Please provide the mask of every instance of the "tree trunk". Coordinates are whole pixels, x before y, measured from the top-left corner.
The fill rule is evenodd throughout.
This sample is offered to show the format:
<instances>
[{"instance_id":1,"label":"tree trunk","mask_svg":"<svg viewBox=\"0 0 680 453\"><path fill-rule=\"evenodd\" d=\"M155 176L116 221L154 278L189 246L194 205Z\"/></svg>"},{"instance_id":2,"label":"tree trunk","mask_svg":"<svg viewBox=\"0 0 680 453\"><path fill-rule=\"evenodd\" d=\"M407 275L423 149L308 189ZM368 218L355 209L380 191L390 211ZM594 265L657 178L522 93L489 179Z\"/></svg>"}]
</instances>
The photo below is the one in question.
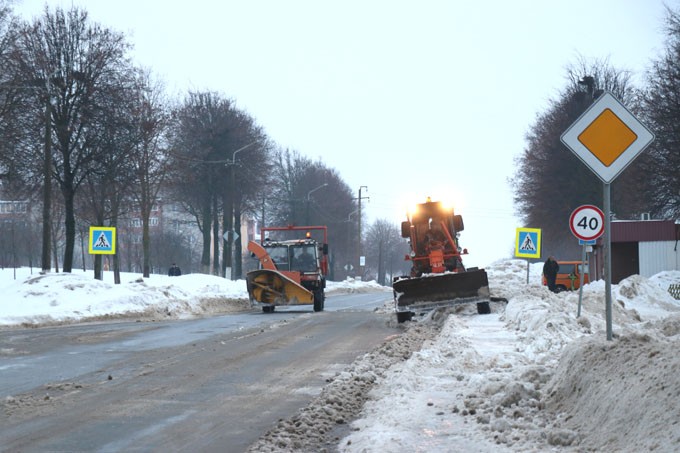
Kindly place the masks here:
<instances>
[{"instance_id":1,"label":"tree trunk","mask_svg":"<svg viewBox=\"0 0 680 453\"><path fill-rule=\"evenodd\" d=\"M204 201L204 204L202 212L202 241L201 272L205 274L210 274L211 252L211 222L212 218L209 199Z\"/></svg>"},{"instance_id":2,"label":"tree trunk","mask_svg":"<svg viewBox=\"0 0 680 453\"><path fill-rule=\"evenodd\" d=\"M56 233L57 228L52 224L50 228L50 233L52 238L51 242L52 246L51 246L54 263L54 271L58 273L59 271L59 262L57 242Z\"/></svg>"},{"instance_id":3,"label":"tree trunk","mask_svg":"<svg viewBox=\"0 0 680 453\"><path fill-rule=\"evenodd\" d=\"M62 190L63 194L65 215L65 244L63 266L63 272L72 273L76 229L75 210L74 211L75 192L72 181L66 180Z\"/></svg>"},{"instance_id":4,"label":"tree trunk","mask_svg":"<svg viewBox=\"0 0 680 453\"><path fill-rule=\"evenodd\" d=\"M114 284L121 284L120 271L120 259L119 261L120 245L116 239L116 253L112 255L114 278ZM113 215L112 221L110 226L116 228L114 231L117 231L117 215L118 210L116 205L116 209Z\"/></svg>"},{"instance_id":5,"label":"tree trunk","mask_svg":"<svg viewBox=\"0 0 680 453\"><path fill-rule=\"evenodd\" d=\"M146 222L143 222L142 242L143 252L143 277L147 279L150 275L150 237L148 221L148 216Z\"/></svg>"},{"instance_id":6,"label":"tree trunk","mask_svg":"<svg viewBox=\"0 0 680 453\"><path fill-rule=\"evenodd\" d=\"M84 273L86 270L86 255L85 253L86 247L84 238L85 234L83 230L81 228L80 232L81 242L82 267Z\"/></svg>"},{"instance_id":7,"label":"tree trunk","mask_svg":"<svg viewBox=\"0 0 680 453\"><path fill-rule=\"evenodd\" d=\"M145 178L142 178L141 184L141 200L140 207L142 218L142 231L143 265L143 277L147 279L150 275L150 243L149 220L152 206L151 205L152 203L150 199L148 187Z\"/></svg>"}]
</instances>

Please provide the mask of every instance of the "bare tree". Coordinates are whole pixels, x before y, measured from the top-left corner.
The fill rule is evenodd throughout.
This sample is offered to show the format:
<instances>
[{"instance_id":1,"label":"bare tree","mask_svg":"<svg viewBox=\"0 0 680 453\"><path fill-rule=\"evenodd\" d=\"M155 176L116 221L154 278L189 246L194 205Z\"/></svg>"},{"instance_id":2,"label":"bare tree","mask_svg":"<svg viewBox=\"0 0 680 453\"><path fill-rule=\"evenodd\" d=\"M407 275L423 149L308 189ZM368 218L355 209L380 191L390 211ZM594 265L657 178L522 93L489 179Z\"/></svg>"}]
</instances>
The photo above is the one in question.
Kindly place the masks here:
<instances>
[{"instance_id":1,"label":"bare tree","mask_svg":"<svg viewBox=\"0 0 680 453\"><path fill-rule=\"evenodd\" d=\"M78 197L80 209L79 217L87 219L94 225L118 227L119 220L126 210L131 210L131 202L137 194L134 185L138 177L137 163L139 158L139 149L142 138L139 127L142 115L139 111L139 91L132 71L126 79L121 79L120 87L100 102L109 104L105 116L97 117L96 128L88 128L84 133L97 135L87 140L98 158L98 165L85 175L84 183L87 189ZM112 256L115 283L120 283L120 268L119 259L121 246L124 242L119 240L117 244L117 253ZM102 255L95 255L94 270L95 278L102 279Z\"/></svg>"},{"instance_id":2,"label":"bare tree","mask_svg":"<svg viewBox=\"0 0 680 453\"><path fill-rule=\"evenodd\" d=\"M167 131L169 115L167 109L167 104L162 95L162 85L152 83L149 73L141 73L139 77L137 95L133 111L135 139L130 159L136 180L136 189L132 192L140 212L142 223L143 277L150 277L150 234L149 230L151 213L153 208L158 202L158 195L163 185L168 171L167 144L165 135Z\"/></svg>"},{"instance_id":3,"label":"bare tree","mask_svg":"<svg viewBox=\"0 0 680 453\"><path fill-rule=\"evenodd\" d=\"M398 226L385 219L378 219L371 224L368 229L366 235L366 244L364 248L367 255L366 261L367 269L371 269L375 274L376 281L380 284L386 286L391 285L391 278L398 274L399 276L408 272L409 268L404 259L405 254L408 253L407 243L401 237L400 230ZM388 275L390 278L388 282Z\"/></svg>"},{"instance_id":4,"label":"bare tree","mask_svg":"<svg viewBox=\"0 0 680 453\"><path fill-rule=\"evenodd\" d=\"M648 189L648 210L652 215L663 218L680 218L680 132L678 126L680 122L680 14L668 8L666 16L666 28L667 36L665 54L655 61L647 76L648 88L643 97L643 111L647 125L654 130L656 137L647 155L643 156L644 182Z\"/></svg>"},{"instance_id":5,"label":"bare tree","mask_svg":"<svg viewBox=\"0 0 680 453\"><path fill-rule=\"evenodd\" d=\"M174 122L171 129L171 143L173 166L172 186L174 195L196 219L203 236L202 272L209 272L211 260L213 256L212 273L224 275L232 260L232 240L225 240L223 251L222 267L220 269L220 237L225 236L233 240L234 219L236 211L236 224L240 223L240 214L257 192L267 173L266 157L268 150L266 138L262 130L249 115L237 108L233 100L226 99L214 92L195 92L188 95L183 104L174 114Z\"/></svg>"},{"instance_id":6,"label":"bare tree","mask_svg":"<svg viewBox=\"0 0 680 453\"><path fill-rule=\"evenodd\" d=\"M515 207L524 216L525 226L542 228L544 247L551 253L565 257L578 252L567 224L570 213L578 206L584 204L602 205L602 182L580 160L561 143L560 136L594 101L601 90L608 90L624 102L632 100L634 92L629 83L630 73L612 68L606 60L589 63L581 59L576 65L567 69L567 84L557 99L552 101L548 109L540 115L526 136L527 146L516 160L516 171L513 179ZM613 198L612 205L622 213L628 209L624 194L631 192L611 190L622 195L618 198Z\"/></svg>"},{"instance_id":7,"label":"bare tree","mask_svg":"<svg viewBox=\"0 0 680 453\"><path fill-rule=\"evenodd\" d=\"M353 249L352 244L356 243L356 233L349 221L352 213L357 209L351 189L342 179L336 170L329 168L320 161L314 161L294 151L280 150L275 153L271 187L266 199L266 204L269 214L267 222L274 225L324 225L328 227L328 239L331 246L331 278L335 275L337 263L350 263Z\"/></svg>"},{"instance_id":8,"label":"bare tree","mask_svg":"<svg viewBox=\"0 0 680 453\"><path fill-rule=\"evenodd\" d=\"M40 80L44 82L43 98L47 104L45 165L50 169L63 197L65 214L65 242L63 270L69 273L72 269L76 230L75 200L78 189L88 174L98 168L102 160L100 153L103 148L92 143L98 136L92 132L107 114L107 99L120 88L121 73L126 74L129 66L126 56L129 46L122 35L89 22L86 12L74 7L67 12L57 7L53 13L46 6L43 16L23 26L11 56L22 76L28 80ZM44 186L49 190L49 179Z\"/></svg>"},{"instance_id":9,"label":"bare tree","mask_svg":"<svg viewBox=\"0 0 680 453\"><path fill-rule=\"evenodd\" d=\"M175 201L182 204L188 213L194 216L202 235L201 272L207 274L211 272L211 247L212 241L211 226L213 222L213 211L216 207L216 183L218 179L217 165L225 163L215 153L212 146L210 134L216 131L212 125L213 93L189 93L182 104L172 114L173 121L170 127L170 161L171 171L169 189Z\"/></svg>"}]
</instances>

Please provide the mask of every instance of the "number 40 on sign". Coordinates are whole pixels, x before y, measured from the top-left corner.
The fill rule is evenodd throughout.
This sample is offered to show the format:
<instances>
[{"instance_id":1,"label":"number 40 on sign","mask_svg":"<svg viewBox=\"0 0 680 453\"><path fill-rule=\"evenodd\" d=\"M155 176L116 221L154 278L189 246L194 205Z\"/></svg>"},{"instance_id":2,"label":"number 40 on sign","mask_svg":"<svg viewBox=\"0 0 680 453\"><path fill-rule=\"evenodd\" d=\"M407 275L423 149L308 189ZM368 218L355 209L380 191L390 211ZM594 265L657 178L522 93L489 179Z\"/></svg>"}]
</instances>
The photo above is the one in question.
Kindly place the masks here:
<instances>
[{"instance_id":1,"label":"number 40 on sign","mask_svg":"<svg viewBox=\"0 0 680 453\"><path fill-rule=\"evenodd\" d=\"M569 223L572 234L583 241L589 241L599 238L604 232L604 214L602 210L593 205L582 205L573 211L570 217Z\"/></svg>"}]
</instances>

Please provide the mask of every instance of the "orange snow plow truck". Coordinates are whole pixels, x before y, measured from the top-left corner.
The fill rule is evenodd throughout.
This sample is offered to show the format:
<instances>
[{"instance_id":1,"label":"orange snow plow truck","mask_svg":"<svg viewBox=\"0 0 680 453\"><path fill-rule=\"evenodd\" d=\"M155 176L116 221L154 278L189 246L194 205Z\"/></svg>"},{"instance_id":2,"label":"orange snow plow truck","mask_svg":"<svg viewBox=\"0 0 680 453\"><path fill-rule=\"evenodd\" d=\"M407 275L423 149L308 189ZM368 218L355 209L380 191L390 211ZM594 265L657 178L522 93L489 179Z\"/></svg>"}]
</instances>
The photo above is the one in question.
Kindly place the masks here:
<instances>
[{"instance_id":1,"label":"orange snow plow truck","mask_svg":"<svg viewBox=\"0 0 680 453\"><path fill-rule=\"evenodd\" d=\"M327 226L288 226L262 228L260 242L250 241L247 248L259 261L259 269L247 273L246 278L247 288L251 304L261 306L264 313L272 313L276 306L312 305L315 312L324 311L326 278L328 271ZM315 239L314 234L321 237Z\"/></svg>"},{"instance_id":2,"label":"orange snow plow truck","mask_svg":"<svg viewBox=\"0 0 680 453\"><path fill-rule=\"evenodd\" d=\"M418 204L416 208L401 225L401 237L408 238L411 250L405 259L412 261L410 276L395 277L393 281L397 319L400 323L411 319L418 311L422 312L436 308L466 303L476 303L479 315L491 313L490 302L507 302L505 298L491 297L486 270L474 267L466 268L463 264L461 256L468 253L466 249L460 250L458 239L459 233L464 229L462 216L455 214L453 208L444 206L441 201L433 202L428 198L425 203Z\"/></svg>"}]
</instances>

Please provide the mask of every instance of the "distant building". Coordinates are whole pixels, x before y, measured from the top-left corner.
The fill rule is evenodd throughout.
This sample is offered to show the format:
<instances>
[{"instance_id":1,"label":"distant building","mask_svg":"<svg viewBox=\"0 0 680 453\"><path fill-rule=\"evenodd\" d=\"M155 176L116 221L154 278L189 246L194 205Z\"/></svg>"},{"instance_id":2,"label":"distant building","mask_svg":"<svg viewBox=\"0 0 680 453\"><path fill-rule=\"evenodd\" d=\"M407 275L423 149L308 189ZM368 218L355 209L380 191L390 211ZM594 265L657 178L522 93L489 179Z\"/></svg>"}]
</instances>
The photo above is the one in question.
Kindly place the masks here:
<instances>
[{"instance_id":1,"label":"distant building","mask_svg":"<svg viewBox=\"0 0 680 453\"><path fill-rule=\"evenodd\" d=\"M675 270L680 270L680 225L672 220L641 220L637 221L623 220L613 220L611 224L611 253L612 283L616 284L625 278L636 274L646 277L650 277L662 271ZM596 278L603 278L604 258L603 253L595 253L595 264ZM597 245L602 245L600 239ZM603 249L598 246L598 252Z\"/></svg>"}]
</instances>

